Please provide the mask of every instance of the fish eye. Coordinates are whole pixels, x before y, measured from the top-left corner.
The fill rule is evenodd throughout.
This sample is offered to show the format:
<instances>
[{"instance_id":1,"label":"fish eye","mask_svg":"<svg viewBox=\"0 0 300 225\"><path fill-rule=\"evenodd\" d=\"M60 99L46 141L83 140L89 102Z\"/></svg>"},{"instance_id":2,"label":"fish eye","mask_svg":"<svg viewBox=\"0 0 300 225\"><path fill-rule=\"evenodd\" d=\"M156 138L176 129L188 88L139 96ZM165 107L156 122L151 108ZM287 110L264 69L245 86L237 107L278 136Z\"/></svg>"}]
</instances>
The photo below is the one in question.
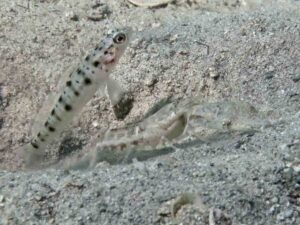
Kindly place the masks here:
<instances>
[{"instance_id":1,"label":"fish eye","mask_svg":"<svg viewBox=\"0 0 300 225\"><path fill-rule=\"evenodd\" d=\"M113 39L114 43L119 44L124 43L126 40L126 35L123 33L119 33L117 34L113 37Z\"/></svg>"}]
</instances>

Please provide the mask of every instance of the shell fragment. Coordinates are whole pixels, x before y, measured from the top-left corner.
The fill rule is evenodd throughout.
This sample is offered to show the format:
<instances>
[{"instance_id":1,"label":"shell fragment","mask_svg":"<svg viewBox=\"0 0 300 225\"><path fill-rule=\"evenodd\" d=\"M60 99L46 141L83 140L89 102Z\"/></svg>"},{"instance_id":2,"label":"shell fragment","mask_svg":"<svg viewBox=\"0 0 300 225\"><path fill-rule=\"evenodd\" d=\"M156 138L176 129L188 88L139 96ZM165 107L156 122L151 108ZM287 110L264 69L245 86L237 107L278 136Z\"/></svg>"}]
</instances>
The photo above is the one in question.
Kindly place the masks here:
<instances>
[{"instance_id":1,"label":"shell fragment","mask_svg":"<svg viewBox=\"0 0 300 225\"><path fill-rule=\"evenodd\" d=\"M145 7L154 7L162 5L167 4L173 0L127 0L130 2L135 5Z\"/></svg>"}]
</instances>

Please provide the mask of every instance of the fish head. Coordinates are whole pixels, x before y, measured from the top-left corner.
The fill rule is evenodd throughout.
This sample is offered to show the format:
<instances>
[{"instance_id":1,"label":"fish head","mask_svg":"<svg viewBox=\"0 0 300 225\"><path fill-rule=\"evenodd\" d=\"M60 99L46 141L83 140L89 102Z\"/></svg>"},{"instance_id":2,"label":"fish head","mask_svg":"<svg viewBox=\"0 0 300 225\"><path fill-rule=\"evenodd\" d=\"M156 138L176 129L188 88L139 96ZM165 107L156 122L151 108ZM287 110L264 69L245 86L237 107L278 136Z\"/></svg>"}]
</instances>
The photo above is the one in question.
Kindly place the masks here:
<instances>
[{"instance_id":1,"label":"fish head","mask_svg":"<svg viewBox=\"0 0 300 225\"><path fill-rule=\"evenodd\" d=\"M110 30L108 34L106 39L103 42L103 46L101 49L101 54L99 54L99 58L100 57L103 64L108 69L112 68L119 60L123 54L127 47L131 38L132 30L131 28L124 28L120 29Z\"/></svg>"}]
</instances>

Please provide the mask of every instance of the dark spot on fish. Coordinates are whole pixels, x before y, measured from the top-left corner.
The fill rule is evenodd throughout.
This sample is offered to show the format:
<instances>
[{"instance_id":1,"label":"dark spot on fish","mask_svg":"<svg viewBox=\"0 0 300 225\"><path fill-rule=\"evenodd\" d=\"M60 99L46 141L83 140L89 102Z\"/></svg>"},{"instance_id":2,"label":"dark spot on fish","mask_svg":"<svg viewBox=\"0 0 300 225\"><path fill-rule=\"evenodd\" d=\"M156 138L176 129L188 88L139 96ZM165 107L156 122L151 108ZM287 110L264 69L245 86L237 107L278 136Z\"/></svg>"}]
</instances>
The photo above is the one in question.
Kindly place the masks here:
<instances>
[{"instance_id":1,"label":"dark spot on fish","mask_svg":"<svg viewBox=\"0 0 300 225\"><path fill-rule=\"evenodd\" d=\"M65 105L65 110L68 111L72 110L72 106L68 104Z\"/></svg>"},{"instance_id":2,"label":"dark spot on fish","mask_svg":"<svg viewBox=\"0 0 300 225\"><path fill-rule=\"evenodd\" d=\"M94 61L93 64L94 67L96 67L101 63L98 61Z\"/></svg>"},{"instance_id":3,"label":"dark spot on fish","mask_svg":"<svg viewBox=\"0 0 300 225\"><path fill-rule=\"evenodd\" d=\"M56 111L54 108L51 112L51 115L54 116L55 116L55 118L59 121L61 121L60 117L58 117L57 113L56 115ZM55 107L57 108L59 106L56 105Z\"/></svg>"},{"instance_id":4,"label":"dark spot on fish","mask_svg":"<svg viewBox=\"0 0 300 225\"><path fill-rule=\"evenodd\" d=\"M91 69L87 66L86 65L86 70L90 70Z\"/></svg>"},{"instance_id":5,"label":"dark spot on fish","mask_svg":"<svg viewBox=\"0 0 300 225\"><path fill-rule=\"evenodd\" d=\"M43 143L45 140L45 139L41 137L41 134L39 132L37 136Z\"/></svg>"},{"instance_id":6,"label":"dark spot on fish","mask_svg":"<svg viewBox=\"0 0 300 225\"><path fill-rule=\"evenodd\" d=\"M108 73L110 71L107 69L105 69L105 72Z\"/></svg>"},{"instance_id":7,"label":"dark spot on fish","mask_svg":"<svg viewBox=\"0 0 300 225\"><path fill-rule=\"evenodd\" d=\"M61 95L58 100L59 102L63 102L63 99Z\"/></svg>"},{"instance_id":8,"label":"dark spot on fish","mask_svg":"<svg viewBox=\"0 0 300 225\"><path fill-rule=\"evenodd\" d=\"M55 128L50 126L48 127L49 131L54 132L55 132Z\"/></svg>"},{"instance_id":9,"label":"dark spot on fish","mask_svg":"<svg viewBox=\"0 0 300 225\"><path fill-rule=\"evenodd\" d=\"M85 60L88 61L89 61L90 57L89 55L87 56L86 56Z\"/></svg>"},{"instance_id":10,"label":"dark spot on fish","mask_svg":"<svg viewBox=\"0 0 300 225\"><path fill-rule=\"evenodd\" d=\"M38 149L39 147L36 143L32 141L31 144L34 148Z\"/></svg>"},{"instance_id":11,"label":"dark spot on fish","mask_svg":"<svg viewBox=\"0 0 300 225\"><path fill-rule=\"evenodd\" d=\"M80 83L77 79L76 82L78 85Z\"/></svg>"},{"instance_id":12,"label":"dark spot on fish","mask_svg":"<svg viewBox=\"0 0 300 225\"><path fill-rule=\"evenodd\" d=\"M48 121L46 121L44 125L46 128L49 124Z\"/></svg>"},{"instance_id":13,"label":"dark spot on fish","mask_svg":"<svg viewBox=\"0 0 300 225\"><path fill-rule=\"evenodd\" d=\"M100 46L96 46L95 51L101 51L102 49L102 47Z\"/></svg>"},{"instance_id":14,"label":"dark spot on fish","mask_svg":"<svg viewBox=\"0 0 300 225\"><path fill-rule=\"evenodd\" d=\"M85 78L84 81L86 85L90 85L92 82L90 78Z\"/></svg>"},{"instance_id":15,"label":"dark spot on fish","mask_svg":"<svg viewBox=\"0 0 300 225\"><path fill-rule=\"evenodd\" d=\"M84 77L85 73L85 72L80 69L77 69L77 74L79 75L83 75Z\"/></svg>"},{"instance_id":16,"label":"dark spot on fish","mask_svg":"<svg viewBox=\"0 0 300 225\"><path fill-rule=\"evenodd\" d=\"M96 72L93 70L90 72L93 74Z\"/></svg>"},{"instance_id":17,"label":"dark spot on fish","mask_svg":"<svg viewBox=\"0 0 300 225\"><path fill-rule=\"evenodd\" d=\"M70 87L71 85L72 87L72 81L68 81L67 80L66 85Z\"/></svg>"},{"instance_id":18,"label":"dark spot on fish","mask_svg":"<svg viewBox=\"0 0 300 225\"><path fill-rule=\"evenodd\" d=\"M74 89L76 88L72 87L72 81L68 81L66 84L74 93L76 96L79 96L79 92ZM78 81L78 83L79 83L79 82Z\"/></svg>"},{"instance_id":19,"label":"dark spot on fish","mask_svg":"<svg viewBox=\"0 0 300 225\"><path fill-rule=\"evenodd\" d=\"M104 54L107 55L108 53L108 51L104 51Z\"/></svg>"}]
</instances>

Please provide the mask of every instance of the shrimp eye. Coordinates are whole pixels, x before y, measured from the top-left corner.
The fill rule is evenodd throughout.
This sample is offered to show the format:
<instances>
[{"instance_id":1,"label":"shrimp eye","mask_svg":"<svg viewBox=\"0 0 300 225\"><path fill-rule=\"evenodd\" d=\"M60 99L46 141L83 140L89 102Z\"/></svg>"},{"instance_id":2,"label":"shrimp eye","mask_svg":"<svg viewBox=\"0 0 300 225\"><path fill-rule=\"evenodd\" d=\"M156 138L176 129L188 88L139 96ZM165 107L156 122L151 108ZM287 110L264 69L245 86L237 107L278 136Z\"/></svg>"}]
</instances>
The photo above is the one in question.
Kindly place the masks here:
<instances>
[{"instance_id":1,"label":"shrimp eye","mask_svg":"<svg viewBox=\"0 0 300 225\"><path fill-rule=\"evenodd\" d=\"M126 40L126 35L123 33L119 33L117 34L113 37L113 39L114 43L119 44L124 43Z\"/></svg>"}]
</instances>

